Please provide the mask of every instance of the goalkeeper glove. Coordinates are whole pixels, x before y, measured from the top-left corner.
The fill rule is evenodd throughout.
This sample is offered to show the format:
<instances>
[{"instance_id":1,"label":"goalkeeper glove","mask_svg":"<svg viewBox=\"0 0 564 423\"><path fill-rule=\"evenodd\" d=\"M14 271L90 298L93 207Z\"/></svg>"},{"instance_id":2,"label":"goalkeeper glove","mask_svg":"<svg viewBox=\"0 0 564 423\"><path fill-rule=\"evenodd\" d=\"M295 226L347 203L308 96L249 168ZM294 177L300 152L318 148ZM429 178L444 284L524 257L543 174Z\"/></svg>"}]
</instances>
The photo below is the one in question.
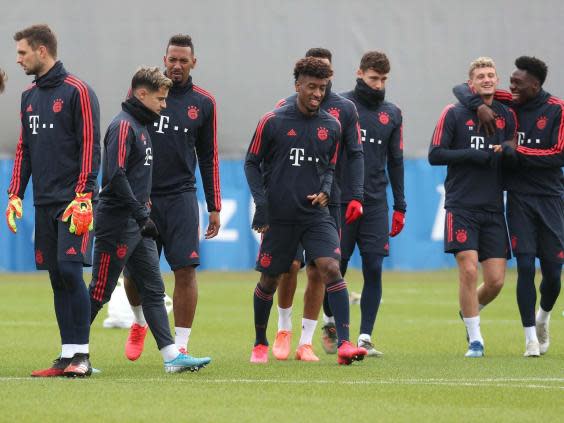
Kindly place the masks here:
<instances>
[{"instance_id":1,"label":"goalkeeper glove","mask_svg":"<svg viewBox=\"0 0 564 423\"><path fill-rule=\"evenodd\" d=\"M363 208L361 203L357 200L351 200L348 205L346 210L345 217L345 223L348 224L352 223L361 217L363 213Z\"/></svg>"},{"instance_id":2,"label":"goalkeeper glove","mask_svg":"<svg viewBox=\"0 0 564 423\"><path fill-rule=\"evenodd\" d=\"M92 193L76 193L75 199L68 205L63 214L62 219L63 222L67 222L70 217L70 223L69 232L74 233L78 236L81 236L89 231L93 230L93 210L91 201Z\"/></svg>"},{"instance_id":3,"label":"goalkeeper glove","mask_svg":"<svg viewBox=\"0 0 564 423\"><path fill-rule=\"evenodd\" d=\"M392 228L390 233L388 234L392 237L394 237L399 234L402 230L404 226L405 222L405 212L396 210L393 212L392 221Z\"/></svg>"},{"instance_id":4,"label":"goalkeeper glove","mask_svg":"<svg viewBox=\"0 0 564 423\"><path fill-rule=\"evenodd\" d=\"M148 218L140 225L141 233L143 237L151 238L155 240L158 238L159 234L158 230L155 224L152 219Z\"/></svg>"},{"instance_id":5,"label":"goalkeeper glove","mask_svg":"<svg viewBox=\"0 0 564 423\"><path fill-rule=\"evenodd\" d=\"M13 233L17 233L16 220L14 219L21 219L23 215L23 207L21 199L17 196L13 194L9 194L9 202L5 212L7 224L9 228Z\"/></svg>"}]
</instances>

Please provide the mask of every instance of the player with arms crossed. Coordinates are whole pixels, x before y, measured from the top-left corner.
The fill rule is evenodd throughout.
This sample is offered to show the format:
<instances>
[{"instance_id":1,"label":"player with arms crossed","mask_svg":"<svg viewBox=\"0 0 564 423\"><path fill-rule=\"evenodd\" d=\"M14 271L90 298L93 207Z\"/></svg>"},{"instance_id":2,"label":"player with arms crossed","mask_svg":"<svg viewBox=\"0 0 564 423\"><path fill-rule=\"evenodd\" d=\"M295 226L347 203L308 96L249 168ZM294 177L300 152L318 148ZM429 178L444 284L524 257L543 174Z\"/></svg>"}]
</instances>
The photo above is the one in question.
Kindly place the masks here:
<instances>
[{"instance_id":1,"label":"player with arms crossed","mask_svg":"<svg viewBox=\"0 0 564 423\"><path fill-rule=\"evenodd\" d=\"M250 361L254 363L266 363L268 359L267 323L272 305L272 298L282 274L288 271L300 242L304 246L307 262L314 262L327 288L330 303L335 313L337 334L339 338L338 364L349 364L364 357L366 349L356 347L349 342L349 308L347 288L339 270L340 250L336 226L327 209L341 134L340 123L320 107L327 84L332 73L331 68L320 59L310 57L299 60L294 67L295 86L298 94L296 102L268 113L260 120L248 150L245 165L246 176L256 207L252 228L263 235L256 268L261 274L260 280L255 289L253 300L256 338Z\"/></svg>"},{"instance_id":2,"label":"player with arms crossed","mask_svg":"<svg viewBox=\"0 0 564 423\"><path fill-rule=\"evenodd\" d=\"M467 331L469 344L466 357L484 357L484 342L480 329L480 310L496 298L503 286L507 259L509 255L509 246L503 208L503 193L501 167L501 147L504 142L512 143L515 136L515 114L493 98L498 81L495 64L491 58L481 57L470 63L468 84L499 114L496 130L490 137L478 129L476 112L460 104L450 105L445 108L434 131L429 151L429 162L433 165L448 165L445 183L445 252L454 254L459 268L459 299L461 312ZM479 261L482 267L484 283L477 288Z\"/></svg>"},{"instance_id":3,"label":"player with arms crossed","mask_svg":"<svg viewBox=\"0 0 564 423\"><path fill-rule=\"evenodd\" d=\"M54 306L62 344L61 354L49 368L32 372L33 377L72 376L82 377L91 375L91 366L89 361L90 307L87 290L83 278L83 266L91 266L92 238L89 233L93 224L92 200L98 191L97 181L100 159L99 105L96 96L90 87L77 77L67 72L57 57L57 38L48 25L33 25L15 34L18 63L28 75L36 75L35 81L22 95L20 112L22 128L17 148L12 177L8 191L9 203L6 212L8 226L13 233L17 231L15 218L22 218L22 200L30 176L32 177L35 212L35 259L37 270L48 270L54 297Z\"/></svg>"},{"instance_id":4,"label":"player with arms crossed","mask_svg":"<svg viewBox=\"0 0 564 423\"><path fill-rule=\"evenodd\" d=\"M196 65L193 42L190 36L179 34L170 37L164 58L165 74L174 82L167 98L167 107L161 112L160 119L148 126L153 145L154 163L151 197L151 218L155 223L159 233L157 244L159 254L163 246L166 259L174 273L175 283L173 297L173 304L175 327L175 342L180 350L186 352L196 309L198 294L196 279L196 268L199 264L199 214L195 183L196 166L199 162L209 214L209 224L205 234L206 240L215 237L219 232L221 203L220 190L215 99L210 93L193 84L190 72ZM135 286L126 272L125 287L135 317L126 345L125 353L128 359L135 360L142 354L147 329L140 298Z\"/></svg>"},{"instance_id":5,"label":"player with arms crossed","mask_svg":"<svg viewBox=\"0 0 564 423\"><path fill-rule=\"evenodd\" d=\"M550 315L561 289L561 273L564 260L564 177L561 169L564 164L564 125L563 120L564 102L542 89L549 68L541 59L523 55L514 61L516 67L510 78L510 93L498 89L495 98L513 107L517 116L518 145L506 145L503 149L504 161L510 165L504 176L508 196L507 203L507 217L513 252L517 259L517 300L525 335L525 357L536 357L547 352L549 345L549 325ZM491 130L498 118L496 112L470 91L467 84L455 87L455 95L470 108L477 110L483 124ZM534 282L535 274L535 256L540 259L542 278L540 285L540 305L535 317L535 308L537 296Z\"/></svg>"}]
</instances>

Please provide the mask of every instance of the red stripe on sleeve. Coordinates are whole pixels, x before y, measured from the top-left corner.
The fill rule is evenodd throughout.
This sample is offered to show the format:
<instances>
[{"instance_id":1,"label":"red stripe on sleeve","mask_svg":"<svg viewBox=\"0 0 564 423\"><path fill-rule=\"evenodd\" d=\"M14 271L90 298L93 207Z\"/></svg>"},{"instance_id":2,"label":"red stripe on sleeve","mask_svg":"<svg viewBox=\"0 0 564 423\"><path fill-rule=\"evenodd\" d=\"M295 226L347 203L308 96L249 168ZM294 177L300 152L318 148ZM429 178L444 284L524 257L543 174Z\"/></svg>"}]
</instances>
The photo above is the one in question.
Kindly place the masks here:
<instances>
[{"instance_id":1,"label":"red stripe on sleeve","mask_svg":"<svg viewBox=\"0 0 564 423\"><path fill-rule=\"evenodd\" d=\"M88 176L92 170L93 142L93 121L90 97L87 86L81 81L75 77L69 75L65 80L66 83L74 87L78 90L81 104L81 112L83 120L83 148L81 169L75 191L78 192L84 192Z\"/></svg>"},{"instance_id":2,"label":"red stripe on sleeve","mask_svg":"<svg viewBox=\"0 0 564 423\"><path fill-rule=\"evenodd\" d=\"M10 183L9 190L9 194L18 195L21 185L21 171L23 156L23 125L20 129L20 134L17 146L14 164L13 166L12 179ZM20 114L20 120L21 118L21 112Z\"/></svg>"},{"instance_id":3,"label":"red stripe on sleeve","mask_svg":"<svg viewBox=\"0 0 564 423\"><path fill-rule=\"evenodd\" d=\"M432 141L432 145L437 146L441 145L441 139L443 131L445 118L449 110L455 106L452 104L448 104L443 110L440 117L436 127L435 130Z\"/></svg>"},{"instance_id":4,"label":"red stripe on sleeve","mask_svg":"<svg viewBox=\"0 0 564 423\"><path fill-rule=\"evenodd\" d=\"M336 149L333 156L331 160L331 164L336 164L338 157L339 146L339 142L337 141L336 145Z\"/></svg>"},{"instance_id":5,"label":"red stripe on sleeve","mask_svg":"<svg viewBox=\"0 0 564 423\"><path fill-rule=\"evenodd\" d=\"M264 127L267 121L274 116L274 113L270 112L262 117L258 124L254 139L251 144L250 152L255 155L258 155L260 150L262 139L262 135Z\"/></svg>"},{"instance_id":6,"label":"red stripe on sleeve","mask_svg":"<svg viewBox=\"0 0 564 423\"><path fill-rule=\"evenodd\" d=\"M213 107L213 175L214 197L215 207L217 211L221 210L220 178L219 173L218 147L217 140L217 110L215 98L214 99L213 95L200 87L194 85L193 87L194 91L199 93L210 99L212 103Z\"/></svg>"},{"instance_id":7,"label":"red stripe on sleeve","mask_svg":"<svg viewBox=\"0 0 564 423\"><path fill-rule=\"evenodd\" d=\"M511 92L505 90L497 89L496 90L494 95L494 99L504 101L510 101L512 100L512 96Z\"/></svg>"},{"instance_id":8,"label":"red stripe on sleeve","mask_svg":"<svg viewBox=\"0 0 564 423\"><path fill-rule=\"evenodd\" d=\"M561 116L559 124L559 130L558 134L557 143L550 148L546 149L535 149L523 146L518 146L516 150L520 153L525 155L536 156L547 156L561 154L564 149L564 102L556 97L552 97L548 100L548 104L556 105L561 108Z\"/></svg>"},{"instance_id":9,"label":"red stripe on sleeve","mask_svg":"<svg viewBox=\"0 0 564 423\"><path fill-rule=\"evenodd\" d=\"M279 108L285 105L286 104L286 100L284 99L279 100L275 105L275 108Z\"/></svg>"},{"instance_id":10,"label":"red stripe on sleeve","mask_svg":"<svg viewBox=\"0 0 564 423\"><path fill-rule=\"evenodd\" d=\"M358 144L362 144L362 141L361 130L359 122L357 122L356 127L358 140Z\"/></svg>"},{"instance_id":11,"label":"red stripe on sleeve","mask_svg":"<svg viewBox=\"0 0 564 423\"><path fill-rule=\"evenodd\" d=\"M126 146L126 142L130 124L128 121L122 120L120 123L120 127L118 141L118 166L124 168L125 168L126 150L127 152Z\"/></svg>"}]
</instances>

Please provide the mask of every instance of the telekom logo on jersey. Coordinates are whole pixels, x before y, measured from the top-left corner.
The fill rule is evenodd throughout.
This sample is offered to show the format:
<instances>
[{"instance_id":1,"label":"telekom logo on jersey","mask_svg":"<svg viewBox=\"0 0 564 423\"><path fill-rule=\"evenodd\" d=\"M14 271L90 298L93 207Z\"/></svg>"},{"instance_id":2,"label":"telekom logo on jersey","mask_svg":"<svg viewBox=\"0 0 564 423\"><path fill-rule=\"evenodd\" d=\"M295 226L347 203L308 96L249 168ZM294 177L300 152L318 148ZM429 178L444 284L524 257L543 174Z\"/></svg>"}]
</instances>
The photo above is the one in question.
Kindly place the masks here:
<instances>
[{"instance_id":1,"label":"telekom logo on jersey","mask_svg":"<svg viewBox=\"0 0 564 423\"><path fill-rule=\"evenodd\" d=\"M53 123L48 124L44 123L40 124L39 121L39 115L30 115L29 118L29 128L32 129L32 133L33 135L37 135L38 133L38 129L41 128L45 129L46 128L53 129L54 126Z\"/></svg>"},{"instance_id":2,"label":"telekom logo on jersey","mask_svg":"<svg viewBox=\"0 0 564 423\"><path fill-rule=\"evenodd\" d=\"M290 165L300 167L302 162L306 161L307 159L307 162L319 162L319 159L312 156L306 156L305 153L305 149L303 148L291 148L290 151L290 161L293 163Z\"/></svg>"}]
</instances>

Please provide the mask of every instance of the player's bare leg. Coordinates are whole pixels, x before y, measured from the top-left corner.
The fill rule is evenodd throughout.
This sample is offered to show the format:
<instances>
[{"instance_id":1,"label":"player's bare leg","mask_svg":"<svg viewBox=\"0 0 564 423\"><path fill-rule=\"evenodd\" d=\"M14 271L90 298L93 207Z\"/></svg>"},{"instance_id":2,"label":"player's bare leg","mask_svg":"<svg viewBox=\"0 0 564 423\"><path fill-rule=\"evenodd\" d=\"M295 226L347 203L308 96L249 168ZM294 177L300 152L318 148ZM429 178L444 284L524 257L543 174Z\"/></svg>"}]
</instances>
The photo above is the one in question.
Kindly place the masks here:
<instances>
[{"instance_id":1,"label":"player's bare leg","mask_svg":"<svg viewBox=\"0 0 564 423\"><path fill-rule=\"evenodd\" d=\"M474 249L457 253L456 258L459 270L459 303L469 340L469 347L466 357L483 357L483 346L484 342L480 330L480 324L479 307L477 290L478 268L478 252Z\"/></svg>"},{"instance_id":2,"label":"player's bare leg","mask_svg":"<svg viewBox=\"0 0 564 423\"><path fill-rule=\"evenodd\" d=\"M480 308L484 307L495 299L501 290L504 284L506 265L506 259L502 258L493 258L482 261L481 263L483 274L484 283L478 287L478 299Z\"/></svg>"},{"instance_id":3,"label":"player's bare leg","mask_svg":"<svg viewBox=\"0 0 564 423\"><path fill-rule=\"evenodd\" d=\"M196 279L196 274L195 267L189 266L174 271L175 281L175 285L173 295L173 307L175 326L175 342L178 348L185 351L188 349L188 344L197 304L198 296L198 289Z\"/></svg>"}]
</instances>

